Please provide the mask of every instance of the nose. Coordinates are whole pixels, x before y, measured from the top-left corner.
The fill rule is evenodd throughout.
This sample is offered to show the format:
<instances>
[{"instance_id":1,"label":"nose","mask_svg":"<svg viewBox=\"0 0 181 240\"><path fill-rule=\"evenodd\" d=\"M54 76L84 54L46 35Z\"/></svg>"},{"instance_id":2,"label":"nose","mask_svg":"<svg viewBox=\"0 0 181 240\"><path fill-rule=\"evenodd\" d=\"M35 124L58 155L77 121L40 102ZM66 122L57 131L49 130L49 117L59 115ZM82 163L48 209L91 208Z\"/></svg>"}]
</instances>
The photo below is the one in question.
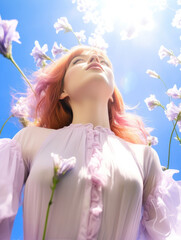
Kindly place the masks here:
<instances>
[{"instance_id":1,"label":"nose","mask_svg":"<svg viewBox=\"0 0 181 240\"><path fill-rule=\"evenodd\" d=\"M100 63L99 57L95 54L94 54L92 55L91 55L89 59L89 63L93 62L97 62Z\"/></svg>"}]
</instances>

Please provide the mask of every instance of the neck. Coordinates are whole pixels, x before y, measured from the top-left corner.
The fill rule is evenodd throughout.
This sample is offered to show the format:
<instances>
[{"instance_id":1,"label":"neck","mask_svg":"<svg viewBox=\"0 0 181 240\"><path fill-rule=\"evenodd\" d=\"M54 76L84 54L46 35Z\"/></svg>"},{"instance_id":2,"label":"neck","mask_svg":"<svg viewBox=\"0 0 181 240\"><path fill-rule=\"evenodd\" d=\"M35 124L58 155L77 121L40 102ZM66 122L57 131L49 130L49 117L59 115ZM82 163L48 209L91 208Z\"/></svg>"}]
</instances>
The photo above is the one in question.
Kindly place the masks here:
<instances>
[{"instance_id":1,"label":"neck","mask_svg":"<svg viewBox=\"0 0 181 240\"><path fill-rule=\"evenodd\" d=\"M92 99L90 100L84 101L80 103L72 103L71 106L73 113L73 119L72 123L75 124L80 123L84 124L88 123L92 123L94 127L96 126L100 126L111 129L110 128L109 118L108 111L108 104L105 102L103 103L99 101L93 101Z\"/></svg>"}]
</instances>

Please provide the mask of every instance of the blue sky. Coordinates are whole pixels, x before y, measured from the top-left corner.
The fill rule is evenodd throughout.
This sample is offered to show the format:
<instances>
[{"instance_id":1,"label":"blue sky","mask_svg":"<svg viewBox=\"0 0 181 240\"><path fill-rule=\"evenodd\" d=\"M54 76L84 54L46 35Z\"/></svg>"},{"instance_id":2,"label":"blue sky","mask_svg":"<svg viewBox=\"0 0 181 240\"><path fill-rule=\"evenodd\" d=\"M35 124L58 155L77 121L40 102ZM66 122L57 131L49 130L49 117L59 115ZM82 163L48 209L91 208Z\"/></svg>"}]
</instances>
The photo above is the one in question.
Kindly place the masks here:
<instances>
[{"instance_id":1,"label":"blue sky","mask_svg":"<svg viewBox=\"0 0 181 240\"><path fill-rule=\"evenodd\" d=\"M155 24L154 30L140 32L137 38L124 41L121 40L120 35L119 22L116 23L116 27L113 32L104 34L104 38L109 45L107 52L113 64L116 83L127 105L132 107L139 104L134 113L141 115L147 126L154 128L152 135L157 136L159 140L159 144L153 148L158 152L162 166L167 164L168 144L172 128L172 123L167 120L162 109L158 108L149 112L143 100L151 94L155 94L164 106L169 102L163 86L160 80L151 78L146 73L147 69L155 70L162 78L170 89L175 84L180 88L180 77L181 73L179 68L168 64L167 59L159 60L158 51L161 45L173 50L176 55L179 55L181 43L180 36L180 30L172 27L171 22L175 13L174 9L178 8L176 1L168 1L169 7L163 11L157 11L153 17ZM29 0L25 1L21 0L1 0L0 9L0 14L3 19L17 19L19 23L17 29L20 35L21 44L13 43L13 55L15 60L28 76L37 69L33 59L30 55L31 51L34 46L34 41L38 40L41 46L47 42L49 49L48 54L51 55L51 51L54 41L61 42L65 47L69 48L77 44L75 39L71 33L64 34L61 32L56 35L53 25L59 17L66 16L75 31L86 30L86 35L89 35L94 29L94 24L85 24L82 20L82 14L76 10L76 5L72 4L71 0L51 0L53 1L41 0L37 1L33 0ZM19 73L10 62L1 55L0 58L0 81L1 85L0 90L0 127L8 117L10 113L11 105L11 95L14 91L21 92L25 91L25 85ZM171 150L171 159L170 168L181 170L181 147L177 141L173 139ZM1 136L3 138L11 138L22 128L16 119L11 119L7 124L4 129ZM21 207L14 224L12 235L13 240L23 239L22 214ZM181 179L181 173L175 175L175 179Z\"/></svg>"}]
</instances>

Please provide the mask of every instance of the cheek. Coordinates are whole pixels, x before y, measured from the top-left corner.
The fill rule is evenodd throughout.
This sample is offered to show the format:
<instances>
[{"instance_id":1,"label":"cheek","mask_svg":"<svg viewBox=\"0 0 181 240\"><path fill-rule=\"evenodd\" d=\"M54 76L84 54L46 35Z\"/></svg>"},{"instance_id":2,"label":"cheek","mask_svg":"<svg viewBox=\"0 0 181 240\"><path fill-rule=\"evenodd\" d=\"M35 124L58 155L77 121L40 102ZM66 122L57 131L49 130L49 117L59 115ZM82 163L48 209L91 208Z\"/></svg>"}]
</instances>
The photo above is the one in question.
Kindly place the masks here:
<instances>
[{"instance_id":1,"label":"cheek","mask_svg":"<svg viewBox=\"0 0 181 240\"><path fill-rule=\"evenodd\" d=\"M74 89L75 89L78 84L80 84L80 82L83 76L82 75L80 71L79 72L77 68L75 68L70 70L65 74L64 81L64 86L65 90L69 93L70 92Z\"/></svg>"}]
</instances>

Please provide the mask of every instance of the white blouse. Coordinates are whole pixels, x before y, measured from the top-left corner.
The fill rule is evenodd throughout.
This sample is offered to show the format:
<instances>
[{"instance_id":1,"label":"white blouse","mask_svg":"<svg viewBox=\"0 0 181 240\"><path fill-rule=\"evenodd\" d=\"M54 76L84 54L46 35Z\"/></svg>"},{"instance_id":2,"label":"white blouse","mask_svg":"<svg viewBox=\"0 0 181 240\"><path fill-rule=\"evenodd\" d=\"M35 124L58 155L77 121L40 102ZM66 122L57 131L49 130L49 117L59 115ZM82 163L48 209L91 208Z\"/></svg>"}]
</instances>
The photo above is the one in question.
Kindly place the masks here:
<instances>
[{"instance_id":1,"label":"white blouse","mask_svg":"<svg viewBox=\"0 0 181 240\"><path fill-rule=\"evenodd\" d=\"M76 158L76 164L73 169L61 177L54 194L53 203L50 208L46 237L46 240L144 240L181 239L181 182L174 181L172 177L176 170L162 171L157 153L150 146L129 143L118 137L109 129L99 126L93 127L92 123L86 124L73 124L57 130L35 127L28 127L21 130L12 140L8 139L0 139L0 240L6 240L10 239L13 222L18 209L21 192L24 184L23 214L24 224L24 240L37 240L42 239L47 208L51 193L51 186L54 169L53 160L51 153L59 154L63 159Z\"/></svg>"}]
</instances>

